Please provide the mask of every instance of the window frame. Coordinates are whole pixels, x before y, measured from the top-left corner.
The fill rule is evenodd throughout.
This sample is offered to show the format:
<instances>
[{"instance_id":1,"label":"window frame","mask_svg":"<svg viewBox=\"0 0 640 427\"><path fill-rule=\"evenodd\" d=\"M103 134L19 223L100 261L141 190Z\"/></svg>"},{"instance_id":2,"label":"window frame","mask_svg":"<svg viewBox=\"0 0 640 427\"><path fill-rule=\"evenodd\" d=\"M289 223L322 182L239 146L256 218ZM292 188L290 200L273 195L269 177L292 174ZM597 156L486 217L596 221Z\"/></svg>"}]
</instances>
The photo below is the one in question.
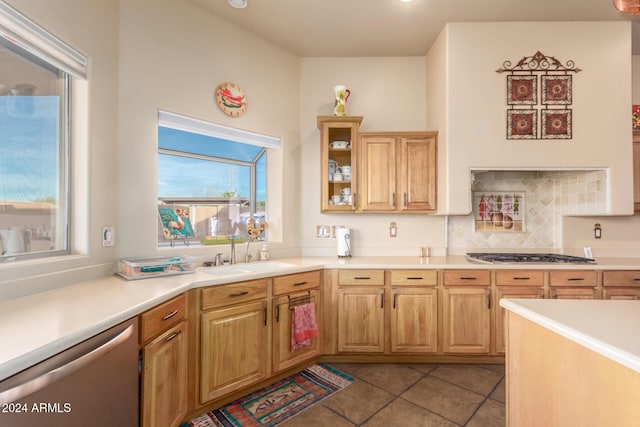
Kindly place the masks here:
<instances>
[{"instance_id":1,"label":"window frame","mask_svg":"<svg viewBox=\"0 0 640 427\"><path fill-rule=\"evenodd\" d=\"M72 133L74 84L74 80L86 80L88 61L87 57L6 3L0 0L0 39L17 49L7 48L23 60L40 67L53 69L58 72L60 81L60 103L58 160L56 167L59 171L57 175L59 190L59 202L56 213L56 244L59 249L14 254L0 255L0 262L11 260L41 259L58 256L68 255L72 253L72 210L73 202L72 198L73 172L72 150L73 140ZM57 242L59 237L63 242Z\"/></svg>"},{"instance_id":2,"label":"window frame","mask_svg":"<svg viewBox=\"0 0 640 427\"><path fill-rule=\"evenodd\" d=\"M268 149L279 149L281 140L279 138L226 126L162 110L158 110L158 129L162 127L238 143L261 147L251 161L232 159L210 155L200 154L172 149L160 148L160 140L157 145L157 154L176 156L237 165L249 168L250 184L249 209L250 219L254 218L258 208L257 201L258 164L264 159L267 164L265 172L265 192L267 192L268 173ZM225 205L216 201L216 197L162 197L157 193L157 200L172 205L193 206L214 206ZM159 239L157 243L158 248L169 246L173 248L176 239L167 239L163 240ZM195 243L200 245L202 237L197 234L193 237L185 239L185 244ZM242 205L244 198L238 198L235 203ZM265 210L265 216L268 217L268 201ZM234 199L228 199L229 206L234 203ZM257 240L264 240L264 233L260 236ZM264 198L268 200L266 193Z\"/></svg>"}]
</instances>

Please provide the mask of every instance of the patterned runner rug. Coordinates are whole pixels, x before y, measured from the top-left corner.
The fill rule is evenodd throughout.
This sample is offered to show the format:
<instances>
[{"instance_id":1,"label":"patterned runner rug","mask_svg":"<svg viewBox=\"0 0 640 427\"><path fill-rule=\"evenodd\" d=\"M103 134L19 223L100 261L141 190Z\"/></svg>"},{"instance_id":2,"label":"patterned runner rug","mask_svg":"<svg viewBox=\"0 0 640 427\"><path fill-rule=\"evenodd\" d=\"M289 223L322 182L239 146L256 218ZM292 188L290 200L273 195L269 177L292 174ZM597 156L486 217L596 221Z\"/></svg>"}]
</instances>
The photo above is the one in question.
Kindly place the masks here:
<instances>
[{"instance_id":1,"label":"patterned runner rug","mask_svg":"<svg viewBox=\"0 0 640 427\"><path fill-rule=\"evenodd\" d=\"M215 410L202 415L182 424L181 427L210 427L219 426L224 427L231 426L236 427L275 426L310 407L317 402L346 387L355 380L349 376L323 364L315 364L302 371L288 377Z\"/></svg>"}]
</instances>

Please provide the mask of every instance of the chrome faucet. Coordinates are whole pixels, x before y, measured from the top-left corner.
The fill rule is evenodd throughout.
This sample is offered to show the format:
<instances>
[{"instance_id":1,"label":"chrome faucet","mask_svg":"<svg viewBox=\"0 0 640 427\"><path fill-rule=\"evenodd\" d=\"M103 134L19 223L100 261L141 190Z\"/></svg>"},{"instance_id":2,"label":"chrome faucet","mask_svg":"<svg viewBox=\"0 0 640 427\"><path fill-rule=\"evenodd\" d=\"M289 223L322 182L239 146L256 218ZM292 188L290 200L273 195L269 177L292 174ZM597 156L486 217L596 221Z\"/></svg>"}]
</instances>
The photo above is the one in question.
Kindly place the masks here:
<instances>
[{"instance_id":1,"label":"chrome faucet","mask_svg":"<svg viewBox=\"0 0 640 427\"><path fill-rule=\"evenodd\" d=\"M215 256L214 260L214 264L215 266L219 266L223 264L221 256L224 254L222 253L217 253Z\"/></svg>"}]
</instances>

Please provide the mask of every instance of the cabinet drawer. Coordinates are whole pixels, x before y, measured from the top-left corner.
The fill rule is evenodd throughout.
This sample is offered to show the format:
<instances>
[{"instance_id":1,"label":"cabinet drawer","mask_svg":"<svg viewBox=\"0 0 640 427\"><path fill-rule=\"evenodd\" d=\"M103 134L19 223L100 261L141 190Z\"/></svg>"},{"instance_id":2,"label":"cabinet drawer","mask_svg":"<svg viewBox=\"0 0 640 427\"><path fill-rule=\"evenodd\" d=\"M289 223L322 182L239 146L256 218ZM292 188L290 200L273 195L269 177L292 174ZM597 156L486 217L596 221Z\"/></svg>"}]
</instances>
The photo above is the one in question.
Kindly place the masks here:
<instances>
[{"instance_id":1,"label":"cabinet drawer","mask_svg":"<svg viewBox=\"0 0 640 427\"><path fill-rule=\"evenodd\" d=\"M549 285L556 287L566 286L577 287L595 287L597 284L597 275L596 271L582 270L567 270L561 271L559 270L549 271Z\"/></svg>"},{"instance_id":2,"label":"cabinet drawer","mask_svg":"<svg viewBox=\"0 0 640 427\"><path fill-rule=\"evenodd\" d=\"M445 286L490 286L491 283L490 270L481 270L477 269L475 270L445 270L443 276L443 281Z\"/></svg>"},{"instance_id":3,"label":"cabinet drawer","mask_svg":"<svg viewBox=\"0 0 640 427\"><path fill-rule=\"evenodd\" d=\"M186 306L185 301L185 295L182 294L141 314L141 329L140 336L143 343L154 337L180 321L185 317Z\"/></svg>"},{"instance_id":4,"label":"cabinet drawer","mask_svg":"<svg viewBox=\"0 0 640 427\"><path fill-rule=\"evenodd\" d=\"M603 286L640 286L640 271L636 270L635 271L605 271L603 274Z\"/></svg>"},{"instance_id":5,"label":"cabinet drawer","mask_svg":"<svg viewBox=\"0 0 640 427\"><path fill-rule=\"evenodd\" d=\"M226 285L221 285L204 289L202 291L202 309L206 310L253 300L266 298L267 294L267 279L255 280Z\"/></svg>"},{"instance_id":6,"label":"cabinet drawer","mask_svg":"<svg viewBox=\"0 0 640 427\"><path fill-rule=\"evenodd\" d=\"M338 278L339 285L384 285L384 270L339 270Z\"/></svg>"},{"instance_id":7,"label":"cabinet drawer","mask_svg":"<svg viewBox=\"0 0 640 427\"><path fill-rule=\"evenodd\" d=\"M392 270L390 273L391 281L391 285L395 286L410 285L417 285L436 286L438 282L437 270L427 270L418 269L414 270Z\"/></svg>"},{"instance_id":8,"label":"cabinet drawer","mask_svg":"<svg viewBox=\"0 0 640 427\"><path fill-rule=\"evenodd\" d=\"M318 288L320 284L320 271L313 271L304 273L294 274L273 278L273 295L279 295L296 292L309 289Z\"/></svg>"},{"instance_id":9,"label":"cabinet drawer","mask_svg":"<svg viewBox=\"0 0 640 427\"><path fill-rule=\"evenodd\" d=\"M496 286L544 286L544 272L539 270L496 270Z\"/></svg>"}]
</instances>

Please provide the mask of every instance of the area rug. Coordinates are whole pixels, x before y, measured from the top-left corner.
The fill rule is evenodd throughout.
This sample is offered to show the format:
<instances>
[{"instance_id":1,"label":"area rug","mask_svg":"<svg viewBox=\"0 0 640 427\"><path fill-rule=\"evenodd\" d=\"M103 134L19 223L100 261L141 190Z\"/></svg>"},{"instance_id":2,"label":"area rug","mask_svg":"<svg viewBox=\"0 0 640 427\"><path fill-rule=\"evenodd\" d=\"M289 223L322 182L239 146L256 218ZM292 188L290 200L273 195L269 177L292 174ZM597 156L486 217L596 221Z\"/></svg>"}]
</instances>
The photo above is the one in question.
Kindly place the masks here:
<instances>
[{"instance_id":1,"label":"area rug","mask_svg":"<svg viewBox=\"0 0 640 427\"><path fill-rule=\"evenodd\" d=\"M179 427L232 427L275 426L279 424L310 407L321 400L351 384L355 379L325 364L316 364L266 387L239 399L220 408L197 417Z\"/></svg>"}]
</instances>

